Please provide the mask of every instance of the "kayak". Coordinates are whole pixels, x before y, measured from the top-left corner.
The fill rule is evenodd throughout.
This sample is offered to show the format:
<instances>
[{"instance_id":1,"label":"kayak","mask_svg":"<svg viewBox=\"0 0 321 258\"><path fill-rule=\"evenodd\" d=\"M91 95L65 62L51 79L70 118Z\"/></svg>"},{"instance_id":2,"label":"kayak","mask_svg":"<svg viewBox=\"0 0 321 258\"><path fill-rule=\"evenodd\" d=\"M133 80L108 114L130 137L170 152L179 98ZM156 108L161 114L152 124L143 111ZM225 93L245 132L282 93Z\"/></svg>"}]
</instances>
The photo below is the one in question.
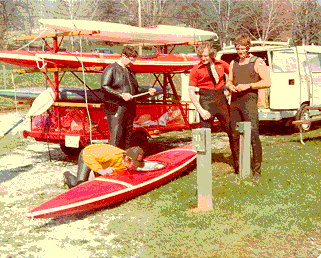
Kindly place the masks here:
<instances>
[{"instance_id":1,"label":"kayak","mask_svg":"<svg viewBox=\"0 0 321 258\"><path fill-rule=\"evenodd\" d=\"M193 43L212 39L217 40L218 38L217 34L211 31L208 31L192 28L178 26L164 25L157 25L146 27L138 27L124 24L98 21L79 20L57 19L41 19L38 21L48 28L61 31L67 31L96 30L100 32L86 37L109 41L127 43L140 43L157 45L158 44L166 44Z\"/></svg>"},{"instance_id":2,"label":"kayak","mask_svg":"<svg viewBox=\"0 0 321 258\"><path fill-rule=\"evenodd\" d=\"M36 69L53 68L65 68L76 69L84 67L100 67L104 68L111 64L120 60L121 54L91 53L85 53L73 52L69 53L63 52L52 53L48 51L30 51L16 50L14 51L0 51L0 61L6 63L18 66ZM199 58L193 55L183 54L165 54L159 53L154 55L138 57L135 62L131 67L136 73L153 73L176 72L187 72L194 66L199 63Z\"/></svg>"},{"instance_id":3,"label":"kayak","mask_svg":"<svg viewBox=\"0 0 321 258\"><path fill-rule=\"evenodd\" d=\"M144 167L134 171L118 171L113 175L109 175L101 176L81 184L57 196L33 209L25 215L29 218L51 218L64 216L99 209L113 205L143 194L164 184L177 177L196 164L196 152L191 144L183 146L164 151L146 158Z\"/></svg>"}]
</instances>

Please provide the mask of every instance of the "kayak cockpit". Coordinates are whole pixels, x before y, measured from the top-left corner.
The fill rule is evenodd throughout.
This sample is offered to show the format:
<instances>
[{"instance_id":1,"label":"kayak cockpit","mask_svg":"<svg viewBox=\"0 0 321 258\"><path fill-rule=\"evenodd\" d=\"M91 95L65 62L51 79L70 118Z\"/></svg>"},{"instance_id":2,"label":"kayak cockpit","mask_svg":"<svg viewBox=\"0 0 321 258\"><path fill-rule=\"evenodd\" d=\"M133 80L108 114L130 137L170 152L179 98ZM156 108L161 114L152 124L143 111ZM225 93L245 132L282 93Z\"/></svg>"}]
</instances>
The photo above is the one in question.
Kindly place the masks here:
<instances>
[{"instance_id":1,"label":"kayak cockpit","mask_svg":"<svg viewBox=\"0 0 321 258\"><path fill-rule=\"evenodd\" d=\"M165 164L160 162L154 161L145 161L144 166L145 167L135 169L139 172L146 172L160 169L166 166L165 165Z\"/></svg>"}]
</instances>

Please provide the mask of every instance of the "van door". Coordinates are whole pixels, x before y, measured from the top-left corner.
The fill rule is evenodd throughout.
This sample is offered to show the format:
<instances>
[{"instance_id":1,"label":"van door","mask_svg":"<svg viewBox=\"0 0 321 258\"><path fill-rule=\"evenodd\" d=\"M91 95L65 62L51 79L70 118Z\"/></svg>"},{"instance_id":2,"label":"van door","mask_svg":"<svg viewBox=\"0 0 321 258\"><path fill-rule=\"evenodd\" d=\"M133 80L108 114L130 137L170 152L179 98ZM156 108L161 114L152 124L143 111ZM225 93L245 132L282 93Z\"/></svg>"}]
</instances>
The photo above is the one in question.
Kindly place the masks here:
<instances>
[{"instance_id":1,"label":"van door","mask_svg":"<svg viewBox=\"0 0 321 258\"><path fill-rule=\"evenodd\" d=\"M312 82L310 84L310 93L311 101L310 105L313 106L321 106L321 53L319 53L307 52L306 54L308 62L309 70L310 73L308 78L312 78Z\"/></svg>"},{"instance_id":2,"label":"van door","mask_svg":"<svg viewBox=\"0 0 321 258\"><path fill-rule=\"evenodd\" d=\"M297 53L295 47L290 49L285 49L275 50L271 51L271 65L270 74L272 83L270 90L270 108L279 110L296 109L300 108L300 75L298 69Z\"/></svg>"}]
</instances>

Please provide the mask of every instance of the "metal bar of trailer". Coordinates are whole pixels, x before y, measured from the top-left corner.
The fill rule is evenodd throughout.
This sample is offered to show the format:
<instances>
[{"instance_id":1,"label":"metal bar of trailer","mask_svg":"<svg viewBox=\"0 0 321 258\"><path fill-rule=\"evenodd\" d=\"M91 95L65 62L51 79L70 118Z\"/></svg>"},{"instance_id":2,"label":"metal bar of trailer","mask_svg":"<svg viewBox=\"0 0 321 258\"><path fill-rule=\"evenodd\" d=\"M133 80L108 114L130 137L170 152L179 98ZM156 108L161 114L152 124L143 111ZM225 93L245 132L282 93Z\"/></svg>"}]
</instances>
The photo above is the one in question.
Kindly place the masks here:
<instances>
[{"instance_id":1,"label":"metal bar of trailer","mask_svg":"<svg viewBox=\"0 0 321 258\"><path fill-rule=\"evenodd\" d=\"M60 36L84 36L89 35L96 34L100 33L100 30L81 30L79 31L60 32L58 33L46 33L38 35L34 35L18 37L14 38L14 40L30 40L39 39L50 38L54 38Z\"/></svg>"},{"instance_id":2,"label":"metal bar of trailer","mask_svg":"<svg viewBox=\"0 0 321 258\"><path fill-rule=\"evenodd\" d=\"M84 67L84 69L80 67L78 68L56 68L38 69L20 69L12 70L13 73L17 73L21 74L28 73L32 73L43 72L41 73L48 72L101 72L103 69L104 68L100 66L98 67Z\"/></svg>"},{"instance_id":3,"label":"metal bar of trailer","mask_svg":"<svg viewBox=\"0 0 321 258\"><path fill-rule=\"evenodd\" d=\"M81 83L82 81L82 85L83 83L86 87L88 89L99 99L103 102L105 101L99 97L87 84L85 84L83 80L73 72L71 72Z\"/></svg>"}]
</instances>

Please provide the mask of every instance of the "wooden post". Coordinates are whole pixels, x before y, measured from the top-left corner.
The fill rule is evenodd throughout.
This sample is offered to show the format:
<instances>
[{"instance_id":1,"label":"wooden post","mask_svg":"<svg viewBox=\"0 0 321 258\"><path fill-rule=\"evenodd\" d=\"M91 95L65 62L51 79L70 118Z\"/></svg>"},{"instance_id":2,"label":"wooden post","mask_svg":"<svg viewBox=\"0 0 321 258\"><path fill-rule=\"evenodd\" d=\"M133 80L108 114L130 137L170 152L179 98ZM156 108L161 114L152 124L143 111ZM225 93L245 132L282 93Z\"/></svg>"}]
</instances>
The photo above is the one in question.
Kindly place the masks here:
<instances>
[{"instance_id":1,"label":"wooden post","mask_svg":"<svg viewBox=\"0 0 321 258\"><path fill-rule=\"evenodd\" d=\"M239 122L238 121L236 130L241 133L240 134L240 138L239 159L239 172L240 178L245 178L251 175L251 170L251 122Z\"/></svg>"},{"instance_id":2,"label":"wooden post","mask_svg":"<svg viewBox=\"0 0 321 258\"><path fill-rule=\"evenodd\" d=\"M192 139L193 147L197 152L197 180L198 202L198 207L193 211L207 211L213 209L212 194L212 180L211 157L211 128L201 128L192 130L193 137Z\"/></svg>"}]
</instances>

